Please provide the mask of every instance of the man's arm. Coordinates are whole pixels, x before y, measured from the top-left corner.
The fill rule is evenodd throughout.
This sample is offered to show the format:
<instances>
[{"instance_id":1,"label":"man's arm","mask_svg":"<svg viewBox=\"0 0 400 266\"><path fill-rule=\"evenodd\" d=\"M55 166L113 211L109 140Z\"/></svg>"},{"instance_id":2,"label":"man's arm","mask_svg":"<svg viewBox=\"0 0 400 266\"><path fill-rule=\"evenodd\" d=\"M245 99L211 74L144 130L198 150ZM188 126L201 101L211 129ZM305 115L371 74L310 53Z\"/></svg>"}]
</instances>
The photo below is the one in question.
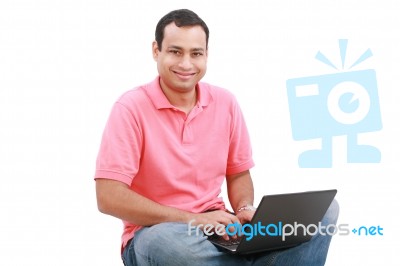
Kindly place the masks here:
<instances>
[{"instance_id":1,"label":"man's arm","mask_svg":"<svg viewBox=\"0 0 400 266\"><path fill-rule=\"evenodd\" d=\"M108 179L96 179L96 189L98 209L103 213L108 214L137 225L148 226L165 222L178 222L189 223L191 220L193 225L204 224L211 224L215 226L222 224L226 225L237 222L239 221L237 217L221 210L203 213L192 213L159 204L131 190L128 185L121 182Z\"/></svg>"},{"instance_id":2,"label":"man's arm","mask_svg":"<svg viewBox=\"0 0 400 266\"><path fill-rule=\"evenodd\" d=\"M254 197L254 189L253 184L250 173L248 170L234 175L227 176L227 189L229 200L234 212L237 212L239 208L248 205L253 205ZM254 215L254 211L245 210L235 214L239 219L241 223L249 222Z\"/></svg>"},{"instance_id":3,"label":"man's arm","mask_svg":"<svg viewBox=\"0 0 400 266\"><path fill-rule=\"evenodd\" d=\"M187 222L189 218L189 213L173 208L163 206L131 190L128 185L121 182L108 179L96 179L96 191L98 208L100 212L114 216L123 220L131 222L138 225L147 226L168 221Z\"/></svg>"}]
</instances>

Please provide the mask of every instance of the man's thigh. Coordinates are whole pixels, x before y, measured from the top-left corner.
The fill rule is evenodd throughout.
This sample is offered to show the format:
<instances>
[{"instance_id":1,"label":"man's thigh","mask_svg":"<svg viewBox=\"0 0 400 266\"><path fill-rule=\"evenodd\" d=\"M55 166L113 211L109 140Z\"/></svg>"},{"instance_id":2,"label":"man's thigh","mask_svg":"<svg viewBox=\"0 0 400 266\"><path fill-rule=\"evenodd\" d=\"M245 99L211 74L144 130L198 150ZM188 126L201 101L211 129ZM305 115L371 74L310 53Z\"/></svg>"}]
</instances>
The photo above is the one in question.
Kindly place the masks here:
<instances>
[{"instance_id":1,"label":"man's thigh","mask_svg":"<svg viewBox=\"0 0 400 266\"><path fill-rule=\"evenodd\" d=\"M264 262L269 261L267 254L254 256L242 256L229 254L220 250L211 243L207 239L203 232L194 230L188 231L188 225L181 223L163 223L157 225L143 228L136 233L134 238L124 252L124 259L126 266L137 265L189 265L193 266L200 265L256 265L260 262L260 265L269 265Z\"/></svg>"}]
</instances>

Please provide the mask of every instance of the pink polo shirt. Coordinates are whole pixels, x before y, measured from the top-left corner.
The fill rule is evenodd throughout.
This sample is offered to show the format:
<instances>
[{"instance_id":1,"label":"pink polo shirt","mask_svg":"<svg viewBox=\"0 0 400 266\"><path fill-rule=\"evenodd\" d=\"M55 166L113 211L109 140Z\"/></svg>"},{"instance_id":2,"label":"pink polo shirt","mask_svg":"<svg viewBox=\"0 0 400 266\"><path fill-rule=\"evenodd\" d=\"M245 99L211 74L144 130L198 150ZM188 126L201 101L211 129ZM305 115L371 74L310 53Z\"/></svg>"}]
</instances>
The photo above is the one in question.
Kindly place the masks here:
<instances>
[{"instance_id":1,"label":"pink polo shirt","mask_svg":"<svg viewBox=\"0 0 400 266\"><path fill-rule=\"evenodd\" d=\"M104 131L96 165L95 178L106 178L120 181L130 186L132 190L158 203L188 211L197 213L212 209L225 209L224 201L219 196L222 184L226 175L236 174L249 169L254 166L248 132L239 105L231 93L223 89L201 82L197 85L198 101L196 105L188 115L171 105L161 90L158 76L154 81L129 91L122 95L114 105ZM141 227L125 221L122 239L123 247Z\"/></svg>"}]
</instances>

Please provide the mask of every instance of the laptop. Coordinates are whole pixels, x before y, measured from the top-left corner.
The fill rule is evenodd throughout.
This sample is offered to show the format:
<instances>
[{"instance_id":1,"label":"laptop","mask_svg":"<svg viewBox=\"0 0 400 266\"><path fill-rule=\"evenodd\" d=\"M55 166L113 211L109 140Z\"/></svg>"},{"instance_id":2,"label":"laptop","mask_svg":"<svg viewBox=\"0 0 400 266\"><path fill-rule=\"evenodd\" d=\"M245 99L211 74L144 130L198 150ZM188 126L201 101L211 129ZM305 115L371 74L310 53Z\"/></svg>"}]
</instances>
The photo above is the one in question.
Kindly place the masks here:
<instances>
[{"instance_id":1,"label":"laptop","mask_svg":"<svg viewBox=\"0 0 400 266\"><path fill-rule=\"evenodd\" d=\"M237 224L231 228L241 234L236 240L231 237L229 241L225 240L220 236L216 234L209 236L208 240L218 247L231 253L242 254L247 254L266 251L289 248L303 243L309 241L318 230L317 226L322 219L334 198L337 192L336 188L331 190L325 190L273 195L264 195L255 213L251 222L245 225ZM297 235L293 233L297 231Z\"/></svg>"}]
</instances>

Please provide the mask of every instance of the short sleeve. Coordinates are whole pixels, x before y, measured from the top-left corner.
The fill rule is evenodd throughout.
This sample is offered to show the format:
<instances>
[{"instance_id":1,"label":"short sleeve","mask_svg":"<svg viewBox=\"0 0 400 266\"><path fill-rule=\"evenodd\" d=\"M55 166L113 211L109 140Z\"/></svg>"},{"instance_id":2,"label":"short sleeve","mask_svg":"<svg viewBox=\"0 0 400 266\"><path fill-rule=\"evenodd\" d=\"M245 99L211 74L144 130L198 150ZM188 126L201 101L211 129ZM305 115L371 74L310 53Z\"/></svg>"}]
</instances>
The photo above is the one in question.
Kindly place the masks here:
<instances>
[{"instance_id":1,"label":"short sleeve","mask_svg":"<svg viewBox=\"0 0 400 266\"><path fill-rule=\"evenodd\" d=\"M235 99L232 109L232 118L230 140L227 167L226 173L229 175L236 174L248 170L254 166L254 162L252 158L252 151L250 139L244 117L241 110L239 105Z\"/></svg>"},{"instance_id":2,"label":"short sleeve","mask_svg":"<svg viewBox=\"0 0 400 266\"><path fill-rule=\"evenodd\" d=\"M104 130L96 163L95 179L102 178L117 180L130 185L133 179L137 173L139 168L142 140L142 135L134 117L130 111L122 104L118 102L114 104L114 105Z\"/></svg>"}]
</instances>

